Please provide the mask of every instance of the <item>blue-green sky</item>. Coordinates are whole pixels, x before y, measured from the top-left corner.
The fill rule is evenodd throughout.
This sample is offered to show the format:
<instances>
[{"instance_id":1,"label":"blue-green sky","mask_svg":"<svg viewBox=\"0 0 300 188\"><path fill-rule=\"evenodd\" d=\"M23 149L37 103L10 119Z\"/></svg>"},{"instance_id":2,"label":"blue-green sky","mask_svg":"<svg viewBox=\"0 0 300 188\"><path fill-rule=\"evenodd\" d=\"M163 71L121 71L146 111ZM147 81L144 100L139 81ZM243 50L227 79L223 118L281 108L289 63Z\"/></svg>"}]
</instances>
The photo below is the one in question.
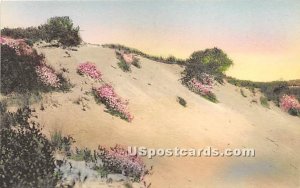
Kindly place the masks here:
<instances>
[{"instance_id":1,"label":"blue-green sky","mask_svg":"<svg viewBox=\"0 0 300 188\"><path fill-rule=\"evenodd\" d=\"M119 43L134 47L155 55L168 55L173 54L179 57L187 57L194 51L216 46L223 49L234 60L235 66L227 73L243 79L262 80L293 79L300 78L300 0L214 0L184 1L124 1L63 1L41 2L1 2L1 27L24 27L38 25L45 22L49 17L70 15L76 25L80 25L82 36L85 41L93 43Z\"/></svg>"}]
</instances>

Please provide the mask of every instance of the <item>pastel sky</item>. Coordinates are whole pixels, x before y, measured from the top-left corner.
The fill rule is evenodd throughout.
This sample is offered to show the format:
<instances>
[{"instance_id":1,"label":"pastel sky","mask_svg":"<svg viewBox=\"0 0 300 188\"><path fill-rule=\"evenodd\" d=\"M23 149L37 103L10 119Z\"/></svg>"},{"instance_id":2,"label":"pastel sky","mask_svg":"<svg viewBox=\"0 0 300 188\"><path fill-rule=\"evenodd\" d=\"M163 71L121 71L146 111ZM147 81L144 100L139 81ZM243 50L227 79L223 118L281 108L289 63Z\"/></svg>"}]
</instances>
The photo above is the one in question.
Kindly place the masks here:
<instances>
[{"instance_id":1,"label":"pastel sky","mask_svg":"<svg viewBox=\"0 0 300 188\"><path fill-rule=\"evenodd\" d=\"M300 0L210 0L188 1L169 1L165 0L145 1L137 1L123 0L121 1L77 1L27 2L21 1L17 2L1 1L1 27L19 27L36 26L46 22L47 18L55 16L70 16L76 25L80 26L83 40L92 43L118 43L139 49L151 54L166 56L173 54L178 57L186 58L194 51L214 47L222 48L236 64L226 74L242 79L265 81L285 79L300 79Z\"/></svg>"}]
</instances>

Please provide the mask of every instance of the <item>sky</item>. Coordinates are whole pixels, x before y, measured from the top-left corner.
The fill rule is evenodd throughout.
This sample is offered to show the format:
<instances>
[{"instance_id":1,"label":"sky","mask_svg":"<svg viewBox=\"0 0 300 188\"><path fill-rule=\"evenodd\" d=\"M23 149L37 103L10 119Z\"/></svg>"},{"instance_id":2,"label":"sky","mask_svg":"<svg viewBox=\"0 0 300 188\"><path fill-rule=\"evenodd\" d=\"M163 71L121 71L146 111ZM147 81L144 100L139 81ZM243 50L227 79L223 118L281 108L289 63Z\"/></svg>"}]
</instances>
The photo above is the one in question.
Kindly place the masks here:
<instances>
[{"instance_id":1,"label":"sky","mask_svg":"<svg viewBox=\"0 0 300 188\"><path fill-rule=\"evenodd\" d=\"M48 18L55 16L68 16L80 27L83 40L87 42L100 44L109 43L117 43L136 48L149 54L166 56L171 55L182 58L187 58L192 52L208 48L217 47L225 51L234 62L234 66L229 69L225 74L242 79L247 79L257 81L264 81L300 79L300 0L218 0L178 1L164 0L144 1L117 0L113 1L14 1L1 1L1 27L21 27L36 26L46 22Z\"/></svg>"}]
</instances>

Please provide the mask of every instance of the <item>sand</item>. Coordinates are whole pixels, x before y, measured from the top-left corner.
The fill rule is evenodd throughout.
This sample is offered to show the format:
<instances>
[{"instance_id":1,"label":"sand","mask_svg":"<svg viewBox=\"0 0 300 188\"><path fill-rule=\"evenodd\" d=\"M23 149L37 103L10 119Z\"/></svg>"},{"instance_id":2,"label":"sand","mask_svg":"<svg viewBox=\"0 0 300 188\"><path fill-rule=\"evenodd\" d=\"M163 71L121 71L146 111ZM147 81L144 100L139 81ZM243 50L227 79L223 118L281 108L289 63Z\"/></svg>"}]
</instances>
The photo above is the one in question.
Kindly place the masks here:
<instances>
[{"instance_id":1,"label":"sand","mask_svg":"<svg viewBox=\"0 0 300 188\"><path fill-rule=\"evenodd\" d=\"M96 148L99 144L111 146L117 144L133 146L143 146L151 148L201 148L209 146L220 149L229 148L255 148L257 157L248 158L229 157L156 157L150 160L145 158L146 163L154 167L153 174L147 178L154 188L159 187L181 188L186 187L300 187L300 118L291 116L272 104L269 110L258 103L250 102L259 98L259 92L253 97L250 91L244 90L248 97L243 97L240 93L240 89L227 83L215 86L215 92L220 103L215 104L190 91L180 84L180 72L184 69L177 65L164 64L148 60L140 57L141 69L132 67L132 73L125 73L118 68L114 50L94 45L86 45L81 47L76 51L69 51L72 57L66 57L65 50L58 48L45 48L37 47L38 51L44 53L47 61L55 70L60 71L63 67L69 71L63 74L75 85L70 92L65 93L59 92L45 94L43 100L35 105L39 121L44 127L44 131L48 136L51 131L58 129L76 139L76 145L80 147ZM113 85L117 93L123 98L129 100L129 108L135 117L132 124L104 112L105 107L96 103L91 95L85 93L91 91L91 87L101 85L101 83L93 81L76 73L76 66L86 60L94 62L103 74L103 80ZM187 108L182 107L176 100L177 95L187 100ZM84 112L82 106L74 103L79 97L85 97L84 103L87 107ZM40 110L41 102L46 110Z\"/></svg>"}]
</instances>

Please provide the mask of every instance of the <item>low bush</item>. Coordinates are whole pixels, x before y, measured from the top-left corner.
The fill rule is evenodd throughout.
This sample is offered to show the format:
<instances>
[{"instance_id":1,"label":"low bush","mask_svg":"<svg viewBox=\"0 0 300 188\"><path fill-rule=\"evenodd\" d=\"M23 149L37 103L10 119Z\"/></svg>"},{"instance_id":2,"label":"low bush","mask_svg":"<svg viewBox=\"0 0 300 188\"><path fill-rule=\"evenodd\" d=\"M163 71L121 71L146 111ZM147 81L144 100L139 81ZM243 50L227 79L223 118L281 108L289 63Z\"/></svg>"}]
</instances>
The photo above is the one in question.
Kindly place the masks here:
<instances>
[{"instance_id":1,"label":"low bush","mask_svg":"<svg viewBox=\"0 0 300 188\"><path fill-rule=\"evenodd\" d=\"M20 109L15 113L8 112L4 104L0 103L1 117L1 125L0 134L1 144L0 167L0 187L6 188L17 187L55 187L56 183L58 180L55 176L55 167L53 154L54 150L51 144L42 133L39 125L29 120L31 116L31 110L27 107Z\"/></svg>"},{"instance_id":2,"label":"low bush","mask_svg":"<svg viewBox=\"0 0 300 188\"><path fill-rule=\"evenodd\" d=\"M208 74L202 73L200 77L200 80L195 79L197 78L192 78L188 83L187 81L186 86L192 91L202 96L206 99L210 100L212 102L217 103L218 101L214 93L212 92L214 79L212 78L214 77Z\"/></svg>"},{"instance_id":3,"label":"low bush","mask_svg":"<svg viewBox=\"0 0 300 188\"><path fill-rule=\"evenodd\" d=\"M108 84L105 84L98 88L93 88L93 92L97 100L98 100L104 104L106 105L106 107L112 115L115 115L120 117L130 122L133 120L133 117L128 110L127 104L129 103L123 101L115 92L112 86Z\"/></svg>"},{"instance_id":4,"label":"low bush","mask_svg":"<svg viewBox=\"0 0 300 188\"><path fill-rule=\"evenodd\" d=\"M130 65L125 62L124 60L120 60L118 63L119 68L125 72L131 72L131 70Z\"/></svg>"},{"instance_id":5,"label":"low bush","mask_svg":"<svg viewBox=\"0 0 300 188\"><path fill-rule=\"evenodd\" d=\"M270 107L268 101L269 100L265 97L261 96L260 99L260 101L261 105L267 108L269 108Z\"/></svg>"},{"instance_id":6,"label":"low bush","mask_svg":"<svg viewBox=\"0 0 300 188\"><path fill-rule=\"evenodd\" d=\"M187 104L184 98L177 96L177 99L178 103L184 107L186 107L186 103Z\"/></svg>"},{"instance_id":7,"label":"low bush","mask_svg":"<svg viewBox=\"0 0 300 188\"><path fill-rule=\"evenodd\" d=\"M86 75L93 79L97 80L101 80L102 75L100 71L98 70L97 69L97 68L95 64L88 61L80 64L79 65L77 69L77 72L82 75Z\"/></svg>"},{"instance_id":8,"label":"low bush","mask_svg":"<svg viewBox=\"0 0 300 188\"><path fill-rule=\"evenodd\" d=\"M297 100L295 96L283 95L280 99L280 107L285 111L292 115L298 116L296 115L300 116L300 104L298 100Z\"/></svg>"},{"instance_id":9,"label":"low bush","mask_svg":"<svg viewBox=\"0 0 300 188\"><path fill-rule=\"evenodd\" d=\"M38 54L35 49L34 49L29 46L21 39L17 40L5 38L1 38L5 40L1 44L1 93L8 94L13 92L20 93L32 92L45 91L50 91L55 89L66 90L71 87L64 77L61 75L56 73L51 67L47 66L44 62L45 57L41 54Z\"/></svg>"},{"instance_id":10,"label":"low bush","mask_svg":"<svg viewBox=\"0 0 300 188\"><path fill-rule=\"evenodd\" d=\"M70 136L63 136L61 131L57 130L56 130L50 134L50 141L53 147L57 150L62 151L68 156L71 154L71 145L76 141Z\"/></svg>"},{"instance_id":11,"label":"low bush","mask_svg":"<svg viewBox=\"0 0 300 188\"><path fill-rule=\"evenodd\" d=\"M110 173L121 173L134 179L134 181L142 181L144 177L148 172L142 158L136 155L130 155L127 149L119 145L116 145L116 146L108 148L101 146L98 147L97 155L101 160L103 164L103 168Z\"/></svg>"}]
</instances>

